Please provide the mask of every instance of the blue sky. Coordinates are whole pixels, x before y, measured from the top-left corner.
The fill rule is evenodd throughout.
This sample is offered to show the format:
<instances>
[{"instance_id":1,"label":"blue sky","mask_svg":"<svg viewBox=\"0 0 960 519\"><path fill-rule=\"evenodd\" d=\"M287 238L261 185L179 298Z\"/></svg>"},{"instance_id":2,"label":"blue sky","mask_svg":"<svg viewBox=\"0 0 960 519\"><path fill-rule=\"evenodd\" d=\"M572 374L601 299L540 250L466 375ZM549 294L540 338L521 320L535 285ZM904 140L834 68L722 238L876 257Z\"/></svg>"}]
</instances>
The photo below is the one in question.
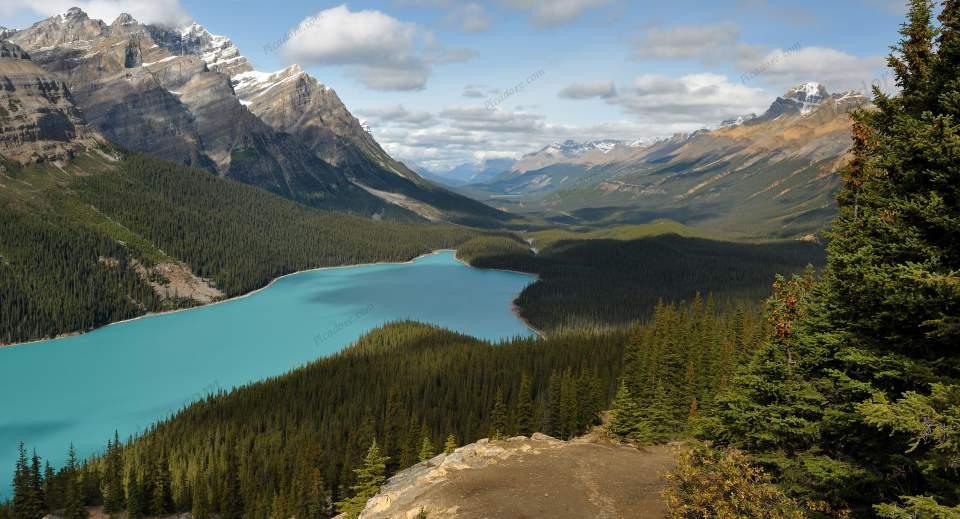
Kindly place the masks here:
<instances>
[{"instance_id":1,"label":"blue sky","mask_svg":"<svg viewBox=\"0 0 960 519\"><path fill-rule=\"evenodd\" d=\"M794 84L818 80L832 91L860 89L874 81L888 86L882 62L903 18L903 3L896 0L785 1L779 0L673 1L579 0L391 0L336 2L317 1L189 0L5 0L0 9L0 26L21 27L74 5L104 19L126 10L144 22L181 23L191 18L215 33L229 36L259 70L271 71L296 62L334 90L357 116L367 121L378 140L399 159L436 168L494 157L515 156L558 140L611 138L632 139L667 135L718 123L721 119L764 109L774 98Z\"/></svg>"}]
</instances>

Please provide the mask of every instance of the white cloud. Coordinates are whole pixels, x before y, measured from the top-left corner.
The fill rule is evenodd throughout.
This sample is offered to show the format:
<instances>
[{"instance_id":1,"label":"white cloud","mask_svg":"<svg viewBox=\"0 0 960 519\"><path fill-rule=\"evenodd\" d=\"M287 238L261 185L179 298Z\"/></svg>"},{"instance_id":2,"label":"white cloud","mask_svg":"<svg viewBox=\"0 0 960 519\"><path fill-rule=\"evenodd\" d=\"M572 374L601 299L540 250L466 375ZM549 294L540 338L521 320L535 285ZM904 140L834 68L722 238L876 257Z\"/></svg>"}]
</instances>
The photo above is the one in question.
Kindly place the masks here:
<instances>
[{"instance_id":1,"label":"white cloud","mask_svg":"<svg viewBox=\"0 0 960 519\"><path fill-rule=\"evenodd\" d=\"M601 7L611 4L614 0L499 0L502 4L508 7L529 12L531 20L536 26L556 26L573 21L590 9Z\"/></svg>"},{"instance_id":2,"label":"white cloud","mask_svg":"<svg viewBox=\"0 0 960 519\"><path fill-rule=\"evenodd\" d=\"M739 40L741 30L734 24L728 23L697 26L691 25L682 25L666 28L654 28L647 31L637 40L634 49L634 57L646 59L662 59L666 60L681 59L698 59L704 61L712 61L726 54L733 45Z\"/></svg>"},{"instance_id":3,"label":"white cloud","mask_svg":"<svg viewBox=\"0 0 960 519\"><path fill-rule=\"evenodd\" d=\"M655 75L644 75L637 77L629 88L622 89L621 94L609 100L610 104L619 106L626 112L634 115L644 122L671 125L691 124L699 126L713 124L730 117L764 111L769 105L771 97L765 90L731 82L726 76L715 74L691 74L677 78Z\"/></svg>"},{"instance_id":4,"label":"white cloud","mask_svg":"<svg viewBox=\"0 0 960 519\"><path fill-rule=\"evenodd\" d=\"M613 81L599 81L601 82L579 83L573 84L560 91L559 97L569 99L579 100L595 98L611 98L617 95L616 87Z\"/></svg>"},{"instance_id":5,"label":"white cloud","mask_svg":"<svg viewBox=\"0 0 960 519\"><path fill-rule=\"evenodd\" d=\"M882 56L858 57L835 49L819 47L803 47L792 49L776 49L755 57L741 57L737 66L746 73L745 78L756 76L766 82L783 87L787 87L810 81L822 82L830 91L853 90L869 90L869 86L873 81L893 83L884 72L885 60ZM880 85L882 87L894 85Z\"/></svg>"},{"instance_id":6,"label":"white cloud","mask_svg":"<svg viewBox=\"0 0 960 519\"><path fill-rule=\"evenodd\" d=\"M425 88L433 65L467 60L473 56L473 52L465 49L447 49L438 43L432 33L422 30L415 24L402 21L377 10L352 11L344 4L307 18L289 32L290 36L281 50L288 60L307 65L346 66L348 74L370 88L377 90L419 90Z\"/></svg>"},{"instance_id":7,"label":"white cloud","mask_svg":"<svg viewBox=\"0 0 960 519\"><path fill-rule=\"evenodd\" d=\"M785 49L772 49L768 47L748 44L740 40L740 31L735 24L722 23L702 26L685 25L650 29L635 42L633 56L640 59L672 60L683 59L697 60L706 65L729 64L741 72L741 82L745 84L760 82L775 88L785 90L798 84L813 81L823 83L830 91L837 91L862 88L876 78L883 77L884 58L880 56L859 57L839 50L821 47L803 46L800 41Z\"/></svg>"},{"instance_id":8,"label":"white cloud","mask_svg":"<svg viewBox=\"0 0 960 519\"><path fill-rule=\"evenodd\" d=\"M442 110L439 116L449 120L453 126L460 129L498 133L513 133L534 132L540 130L544 123L544 117L536 114L513 112L497 109L493 110L483 107L455 107Z\"/></svg>"},{"instance_id":9,"label":"white cloud","mask_svg":"<svg viewBox=\"0 0 960 519\"><path fill-rule=\"evenodd\" d=\"M3 0L0 4L0 16L11 17L21 11L30 11L48 17L63 13L73 7L78 7L88 14L91 18L104 20L109 23L122 13L131 14L134 18L143 23L177 26L181 26L190 22L191 18L184 8L180 5L179 0Z\"/></svg>"},{"instance_id":10,"label":"white cloud","mask_svg":"<svg viewBox=\"0 0 960 519\"><path fill-rule=\"evenodd\" d=\"M391 124L407 126L424 127L430 126L437 123L433 115L428 112L411 112L401 105L394 105L392 106L357 110L357 113L362 116L378 122L382 124Z\"/></svg>"}]
</instances>

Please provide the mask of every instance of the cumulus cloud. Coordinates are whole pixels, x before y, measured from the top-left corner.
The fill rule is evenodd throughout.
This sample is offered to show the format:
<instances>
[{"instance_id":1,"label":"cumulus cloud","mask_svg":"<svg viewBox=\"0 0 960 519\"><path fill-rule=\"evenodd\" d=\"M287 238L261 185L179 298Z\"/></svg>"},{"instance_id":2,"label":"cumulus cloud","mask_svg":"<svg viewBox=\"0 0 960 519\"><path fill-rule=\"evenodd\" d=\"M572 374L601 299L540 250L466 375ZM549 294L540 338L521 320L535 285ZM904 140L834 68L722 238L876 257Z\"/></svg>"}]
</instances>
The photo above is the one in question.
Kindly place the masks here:
<instances>
[{"instance_id":1,"label":"cumulus cloud","mask_svg":"<svg viewBox=\"0 0 960 519\"><path fill-rule=\"evenodd\" d=\"M174 26L181 26L190 22L191 18L184 8L180 5L179 0L4 0L0 5L0 17L11 17L22 11L31 11L43 16L52 16L63 13L73 7L78 7L87 13L91 18L104 20L109 23L122 13L129 13L140 22L145 23Z\"/></svg>"},{"instance_id":2,"label":"cumulus cloud","mask_svg":"<svg viewBox=\"0 0 960 519\"><path fill-rule=\"evenodd\" d=\"M759 82L783 89L811 81L823 83L829 90L835 91L853 89L860 89L882 74L885 59L880 56L856 56L843 51L825 47L805 46L799 41L786 48L777 49L741 42L739 28L734 24L723 23L703 26L683 25L665 28L652 28L636 40L632 54L635 58L662 60L693 59L707 65L728 63L741 72L741 82L745 84Z\"/></svg>"},{"instance_id":3,"label":"cumulus cloud","mask_svg":"<svg viewBox=\"0 0 960 519\"><path fill-rule=\"evenodd\" d=\"M377 90L419 90L425 87L434 65L470 59L474 53L464 49L448 49L439 44L431 33L422 30L415 24L402 21L377 10L352 11L344 4L307 18L291 31L281 51L291 61L307 65L346 66L348 74L369 88Z\"/></svg>"},{"instance_id":4,"label":"cumulus cloud","mask_svg":"<svg viewBox=\"0 0 960 519\"><path fill-rule=\"evenodd\" d=\"M616 97L607 101L611 104L620 106L623 110L648 122L663 124L713 124L726 118L765 110L771 101L770 95L763 90L732 82L725 75L711 74L692 74L674 78L658 75L643 75L636 78L631 86L625 89Z\"/></svg>"},{"instance_id":5,"label":"cumulus cloud","mask_svg":"<svg viewBox=\"0 0 960 519\"><path fill-rule=\"evenodd\" d=\"M616 86L613 81L599 81L601 82L580 83L576 83L569 86L560 91L559 97L567 99L579 100L595 98L614 98L617 94Z\"/></svg>"},{"instance_id":6,"label":"cumulus cloud","mask_svg":"<svg viewBox=\"0 0 960 519\"><path fill-rule=\"evenodd\" d=\"M500 0L500 3L508 7L529 12L531 21L535 25L547 27L559 25L573 21L589 10L611 4L614 0Z\"/></svg>"}]
</instances>

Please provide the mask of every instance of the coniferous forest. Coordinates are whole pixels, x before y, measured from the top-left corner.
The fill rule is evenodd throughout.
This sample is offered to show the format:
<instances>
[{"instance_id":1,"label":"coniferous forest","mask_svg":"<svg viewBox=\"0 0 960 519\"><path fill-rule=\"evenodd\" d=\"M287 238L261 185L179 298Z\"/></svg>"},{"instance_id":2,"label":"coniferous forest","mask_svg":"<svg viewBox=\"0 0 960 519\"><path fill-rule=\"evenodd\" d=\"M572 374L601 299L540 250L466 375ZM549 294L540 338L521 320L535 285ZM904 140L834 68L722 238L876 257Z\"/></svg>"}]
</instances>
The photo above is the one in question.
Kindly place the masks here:
<instances>
[{"instance_id":1,"label":"coniferous forest","mask_svg":"<svg viewBox=\"0 0 960 519\"><path fill-rule=\"evenodd\" d=\"M547 335L493 344L421 323L399 321L376 328L345 350L278 377L210 396L130 439L105 438L102 454L82 461L70 450L65 467L51 467L26 444L20 448L11 501L0 506L0 519L40 519L51 511L67 519L84 519L90 505L134 519L190 511L195 519L326 518L341 513L353 519L391 474L465 443L542 432L567 440L600 425L625 443L684 442L663 498L675 518L960 518L960 129L960 1L911 0L909 15L889 61L900 90L895 96L874 89L875 108L855 112L853 157L843 171L838 216L829 232L827 251L808 243L741 244L668 236L629 241L565 240L536 252L519 236L424 224L381 224L312 210L184 168L132 155L117 173L77 179L74 195L151 245L183 261L231 295L261 286L277 275L312 265L402 259L441 246L458 246L458 256L476 266L537 273L541 279L517 299L523 316ZM134 244L125 248L86 221L64 221L11 206L12 218L0 223L0 304L16 318L3 323L7 339L37 336L93 325L163 306L130 266L152 257ZM25 253L38 249L49 268L38 273L23 268ZM83 260L56 255L65 246ZM52 300L70 309L59 315Z\"/></svg>"}]
</instances>

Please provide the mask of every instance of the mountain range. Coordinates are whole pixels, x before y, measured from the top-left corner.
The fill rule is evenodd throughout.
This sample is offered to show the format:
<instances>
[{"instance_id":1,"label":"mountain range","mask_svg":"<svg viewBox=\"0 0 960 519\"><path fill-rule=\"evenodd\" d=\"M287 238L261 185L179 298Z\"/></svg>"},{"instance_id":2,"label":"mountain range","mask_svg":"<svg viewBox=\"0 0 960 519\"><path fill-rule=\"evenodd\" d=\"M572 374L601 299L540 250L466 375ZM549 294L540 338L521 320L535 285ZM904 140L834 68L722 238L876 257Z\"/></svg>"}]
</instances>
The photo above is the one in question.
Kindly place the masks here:
<instances>
[{"instance_id":1,"label":"mountain range","mask_svg":"<svg viewBox=\"0 0 960 519\"><path fill-rule=\"evenodd\" d=\"M100 138L162 159L206 169L217 175L256 186L307 205L378 217L453 222L482 226L495 225L507 218L503 213L434 185L388 155L342 103L336 93L295 65L274 73L257 72L229 38L212 34L198 24L175 28L142 24L126 13L110 23L93 19L77 7L18 31L3 30L7 57L0 64L0 79L12 85L21 77L19 89L8 91L7 96L30 96L23 75L41 78L62 93L59 110L74 127L94 129ZM27 161L62 159L75 135L33 135L32 139L21 131L16 146L0 147L0 155ZM60 143L51 157L42 152L40 141ZM14 149L29 141L35 155L25 156ZM33 115L42 127L52 120L50 115Z\"/></svg>"},{"instance_id":2,"label":"mountain range","mask_svg":"<svg viewBox=\"0 0 960 519\"><path fill-rule=\"evenodd\" d=\"M711 128L651 141L601 141L584 143L568 142L545 147L518 160L493 179L457 188L460 192L510 211L546 214L558 221L596 223L632 223L665 217L737 236L795 237L815 233L828 224L834 213L833 195L841 182L835 172L845 164L852 143L850 111L870 105L868 99L855 91L831 95L822 84L808 83L792 89L776 99L765 113L731 119Z\"/></svg>"}]
</instances>

